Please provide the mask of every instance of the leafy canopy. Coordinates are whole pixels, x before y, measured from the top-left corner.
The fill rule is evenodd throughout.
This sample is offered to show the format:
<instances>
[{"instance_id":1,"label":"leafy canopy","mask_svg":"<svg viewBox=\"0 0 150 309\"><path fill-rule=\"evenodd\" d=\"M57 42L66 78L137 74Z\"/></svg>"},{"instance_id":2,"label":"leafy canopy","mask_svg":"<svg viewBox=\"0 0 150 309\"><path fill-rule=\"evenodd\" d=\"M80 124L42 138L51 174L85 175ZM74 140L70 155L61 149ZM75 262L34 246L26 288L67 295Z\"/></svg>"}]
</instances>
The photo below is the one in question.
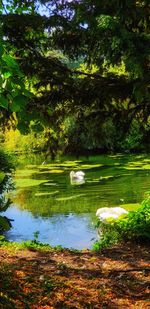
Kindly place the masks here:
<instances>
[{"instance_id":1,"label":"leafy canopy","mask_svg":"<svg viewBox=\"0 0 150 309\"><path fill-rule=\"evenodd\" d=\"M150 49L148 1L123 0L107 1L79 0L67 1L17 1L13 0L5 13L0 16L3 24L2 30L5 36L8 50L13 50L13 55L17 58L21 69L28 82L28 86L34 95L20 115L23 103L14 107L19 121L22 127L26 128L26 123L32 119L40 122L44 126L49 125L59 131L65 118L73 115L82 130L86 130L94 118L98 125L108 121L110 117L115 125L122 128L123 132L127 131L133 117L141 122L148 123L150 95L149 90L149 53ZM42 12L47 12L44 16Z\"/></svg>"}]
</instances>

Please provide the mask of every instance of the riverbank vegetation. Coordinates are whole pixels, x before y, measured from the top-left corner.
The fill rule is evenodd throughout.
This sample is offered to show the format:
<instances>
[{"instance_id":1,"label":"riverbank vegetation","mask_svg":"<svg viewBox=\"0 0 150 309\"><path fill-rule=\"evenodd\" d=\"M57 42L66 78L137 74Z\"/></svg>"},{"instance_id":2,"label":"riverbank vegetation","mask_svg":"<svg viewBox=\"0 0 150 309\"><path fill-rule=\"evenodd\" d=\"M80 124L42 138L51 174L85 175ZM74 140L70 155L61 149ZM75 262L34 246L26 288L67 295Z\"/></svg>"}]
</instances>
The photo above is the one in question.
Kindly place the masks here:
<instances>
[{"instance_id":1,"label":"riverbank vegetation","mask_svg":"<svg viewBox=\"0 0 150 309\"><path fill-rule=\"evenodd\" d=\"M106 223L99 221L98 220L97 228L102 231L101 232L100 240L95 243L94 246L94 250L99 250L104 247L108 247L118 243L122 241L133 241L150 242L150 196L148 192L147 194L147 198L143 201L141 205L138 209L137 211L131 211L123 218L116 220L111 219Z\"/></svg>"},{"instance_id":2,"label":"riverbank vegetation","mask_svg":"<svg viewBox=\"0 0 150 309\"><path fill-rule=\"evenodd\" d=\"M148 1L93 1L89 0L55 1L31 1L9 0L0 2L0 125L1 132L0 137L1 146L5 151L18 152L45 151L45 159L50 156L52 160L59 154L73 154L77 157L82 154L88 156L92 154L123 152L149 152L150 148L149 140L150 128L149 58L150 48ZM98 250L103 246L112 244L125 238L127 242L123 245L105 250L101 249L100 253L86 252L73 252L65 250L38 251L33 245L40 245L35 241L30 243L29 251L24 249L20 250L9 248L6 243L1 244L0 254L1 258L0 265L1 283L0 308L117 308L148 308L148 297L149 245L144 241L149 238L149 201L147 198L137 212L130 213L128 217L104 227L105 233L100 242L94 246ZM12 164L2 149L0 153L0 184L2 189L5 173L11 171ZM8 219L0 217L1 230L8 229ZM0 210L4 210L10 202L5 200L1 191L1 201ZM136 168L133 162L124 166L128 171ZM149 170L149 162L145 161L139 167ZM144 244L136 244L132 241L142 238ZM27 178L22 185L27 186Z\"/></svg>"},{"instance_id":3,"label":"riverbank vegetation","mask_svg":"<svg viewBox=\"0 0 150 309\"><path fill-rule=\"evenodd\" d=\"M138 122L134 120L129 132L120 138L117 136L117 132L115 127L112 122L106 123L102 129L101 127L101 138L97 137L93 138L92 134L92 130L81 135L81 141L79 142L78 138L79 134L78 129L76 126L75 119L74 121L68 118L68 124L61 124L66 128L59 131L59 134L52 129L43 129L43 131L35 132L32 128L28 134L21 134L19 130L11 128L5 130L5 131L1 136L2 143L3 148L9 151L17 153L30 152L45 152L45 156L54 159L58 155L64 155L70 154L79 156L80 155L84 155L88 156L94 154L118 152L118 151L128 153L143 153L149 151L149 145L145 139L149 131L148 126L145 133L142 132ZM93 143L94 139L96 141Z\"/></svg>"},{"instance_id":4,"label":"riverbank vegetation","mask_svg":"<svg viewBox=\"0 0 150 309\"><path fill-rule=\"evenodd\" d=\"M9 190L10 188L10 182L9 178L8 173L10 174L14 168L15 167L13 157L8 153L1 149L0 150L0 212L4 212L9 207L11 203L9 199L5 197L5 192ZM0 216L0 232L2 232L10 229L11 225L10 221L4 216Z\"/></svg>"}]
</instances>

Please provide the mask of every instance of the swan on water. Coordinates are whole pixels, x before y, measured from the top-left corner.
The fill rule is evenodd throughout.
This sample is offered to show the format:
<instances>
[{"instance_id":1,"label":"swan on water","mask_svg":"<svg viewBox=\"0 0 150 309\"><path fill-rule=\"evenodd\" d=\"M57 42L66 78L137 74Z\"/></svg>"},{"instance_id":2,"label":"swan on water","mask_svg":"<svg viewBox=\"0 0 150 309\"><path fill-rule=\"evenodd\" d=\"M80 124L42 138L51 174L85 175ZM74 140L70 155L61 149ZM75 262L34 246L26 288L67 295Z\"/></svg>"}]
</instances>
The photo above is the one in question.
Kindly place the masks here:
<instances>
[{"instance_id":1,"label":"swan on water","mask_svg":"<svg viewBox=\"0 0 150 309\"><path fill-rule=\"evenodd\" d=\"M96 216L98 217L100 221L107 223L107 219L111 218L116 220L117 219L122 215L124 214L128 214L128 211L123 208L119 207L102 207L104 208L99 208L96 212Z\"/></svg>"},{"instance_id":2,"label":"swan on water","mask_svg":"<svg viewBox=\"0 0 150 309\"><path fill-rule=\"evenodd\" d=\"M78 172L71 171L70 174L70 178L73 179L82 179L80 180L84 179L85 173L81 171L76 171Z\"/></svg>"},{"instance_id":3,"label":"swan on water","mask_svg":"<svg viewBox=\"0 0 150 309\"><path fill-rule=\"evenodd\" d=\"M71 170L70 175L71 184L78 183L80 184L85 182L84 176L85 178L85 173L82 171L78 171L76 172L72 171Z\"/></svg>"}]
</instances>

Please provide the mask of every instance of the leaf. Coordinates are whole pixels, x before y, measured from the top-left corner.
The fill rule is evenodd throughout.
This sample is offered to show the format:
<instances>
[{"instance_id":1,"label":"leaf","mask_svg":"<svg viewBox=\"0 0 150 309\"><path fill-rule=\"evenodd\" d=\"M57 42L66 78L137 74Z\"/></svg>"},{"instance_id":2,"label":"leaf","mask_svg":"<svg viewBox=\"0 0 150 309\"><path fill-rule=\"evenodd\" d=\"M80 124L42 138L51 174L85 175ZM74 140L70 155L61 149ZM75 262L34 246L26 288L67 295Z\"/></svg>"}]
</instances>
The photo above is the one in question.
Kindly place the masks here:
<instances>
[{"instance_id":1,"label":"leaf","mask_svg":"<svg viewBox=\"0 0 150 309\"><path fill-rule=\"evenodd\" d=\"M17 125L17 128L22 134L26 134L24 133L28 132L28 126L26 122L21 119L21 122L20 119Z\"/></svg>"},{"instance_id":2,"label":"leaf","mask_svg":"<svg viewBox=\"0 0 150 309\"><path fill-rule=\"evenodd\" d=\"M19 67L17 63L13 57L7 54L4 54L2 57L2 58L9 67L14 68L19 70Z\"/></svg>"},{"instance_id":3,"label":"leaf","mask_svg":"<svg viewBox=\"0 0 150 309\"><path fill-rule=\"evenodd\" d=\"M11 227L11 225L9 221L6 217L0 216L0 230L5 230L5 231L10 229Z\"/></svg>"},{"instance_id":4,"label":"leaf","mask_svg":"<svg viewBox=\"0 0 150 309\"><path fill-rule=\"evenodd\" d=\"M6 201L4 205L2 205L1 211L3 211L3 212L7 210L8 208L12 203L13 202L9 199L8 198L7 203Z\"/></svg>"},{"instance_id":5,"label":"leaf","mask_svg":"<svg viewBox=\"0 0 150 309\"><path fill-rule=\"evenodd\" d=\"M12 77L12 73L9 71L8 71L3 74L4 76L4 78L8 79L11 75Z\"/></svg>"},{"instance_id":6,"label":"leaf","mask_svg":"<svg viewBox=\"0 0 150 309\"><path fill-rule=\"evenodd\" d=\"M0 43L0 57L2 57L4 50L3 46L3 42L1 40Z\"/></svg>"},{"instance_id":7,"label":"leaf","mask_svg":"<svg viewBox=\"0 0 150 309\"><path fill-rule=\"evenodd\" d=\"M33 123L35 124L31 125L32 130L35 132L42 132L44 129L42 125L38 122L39 123Z\"/></svg>"},{"instance_id":8,"label":"leaf","mask_svg":"<svg viewBox=\"0 0 150 309\"><path fill-rule=\"evenodd\" d=\"M23 92L26 97L30 97L33 96L33 93L32 93L26 89L23 91Z\"/></svg>"},{"instance_id":9,"label":"leaf","mask_svg":"<svg viewBox=\"0 0 150 309\"><path fill-rule=\"evenodd\" d=\"M11 109L13 112L17 112L21 110L21 109L25 107L27 101L26 97L22 95L19 95L15 97L12 106L11 104Z\"/></svg>"},{"instance_id":10,"label":"leaf","mask_svg":"<svg viewBox=\"0 0 150 309\"><path fill-rule=\"evenodd\" d=\"M9 103L7 99L2 95L0 97L0 106L6 109L8 109L8 105Z\"/></svg>"}]
</instances>

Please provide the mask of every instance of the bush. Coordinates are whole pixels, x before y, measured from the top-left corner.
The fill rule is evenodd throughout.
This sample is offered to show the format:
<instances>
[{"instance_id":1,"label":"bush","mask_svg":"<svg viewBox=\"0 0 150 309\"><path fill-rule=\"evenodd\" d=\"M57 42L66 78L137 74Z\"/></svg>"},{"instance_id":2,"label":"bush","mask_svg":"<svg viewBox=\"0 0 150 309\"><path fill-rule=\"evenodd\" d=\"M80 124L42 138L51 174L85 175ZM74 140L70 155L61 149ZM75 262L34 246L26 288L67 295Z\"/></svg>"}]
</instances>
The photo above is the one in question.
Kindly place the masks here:
<instances>
[{"instance_id":1,"label":"bush","mask_svg":"<svg viewBox=\"0 0 150 309\"><path fill-rule=\"evenodd\" d=\"M150 239L150 198L146 198L148 199L144 200L140 208L135 212L130 212L127 218L128 219L123 220L119 222L116 222L115 227L121 235L122 237L128 240L133 239L141 239L145 240L146 239Z\"/></svg>"},{"instance_id":2,"label":"bush","mask_svg":"<svg viewBox=\"0 0 150 309\"><path fill-rule=\"evenodd\" d=\"M121 241L129 240L131 241L136 240L140 240L145 241L150 240L150 196L148 196L142 203L140 208L136 211L131 211L125 218L116 220L109 224L106 224L102 222L98 222L98 226L103 230L100 240L96 242L93 246L93 248L96 252L102 248L106 247L111 246Z\"/></svg>"},{"instance_id":3,"label":"bush","mask_svg":"<svg viewBox=\"0 0 150 309\"><path fill-rule=\"evenodd\" d=\"M10 172L14 167L15 165L13 156L8 153L2 149L0 147L0 171L6 172Z\"/></svg>"},{"instance_id":4,"label":"bush","mask_svg":"<svg viewBox=\"0 0 150 309\"><path fill-rule=\"evenodd\" d=\"M14 168L13 157L6 152L3 151L3 149L0 149L0 212L3 212L10 206L11 202L10 200L5 198L5 190L6 192L9 188L11 184L11 181L10 176L9 176L4 173L9 172ZM0 215L0 233L3 231L9 230L11 227L11 223L9 219L7 217L3 216Z\"/></svg>"}]
</instances>

